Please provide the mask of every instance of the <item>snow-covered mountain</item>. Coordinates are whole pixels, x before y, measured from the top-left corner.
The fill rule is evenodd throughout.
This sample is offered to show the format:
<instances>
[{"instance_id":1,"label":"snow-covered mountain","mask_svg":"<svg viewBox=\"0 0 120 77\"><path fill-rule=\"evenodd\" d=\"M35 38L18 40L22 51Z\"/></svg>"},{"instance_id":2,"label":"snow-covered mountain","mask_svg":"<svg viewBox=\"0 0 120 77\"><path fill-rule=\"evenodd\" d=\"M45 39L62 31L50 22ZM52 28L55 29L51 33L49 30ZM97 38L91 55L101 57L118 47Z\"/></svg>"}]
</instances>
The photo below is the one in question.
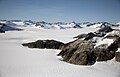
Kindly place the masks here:
<instances>
[{"instance_id":1,"label":"snow-covered mountain","mask_svg":"<svg viewBox=\"0 0 120 77\"><path fill-rule=\"evenodd\" d=\"M48 23L43 21L41 22L37 22L35 26L40 28L49 29L61 29L74 28L80 28L82 27L78 24L74 22L70 23L65 23L61 22L55 23Z\"/></svg>"},{"instance_id":2,"label":"snow-covered mountain","mask_svg":"<svg viewBox=\"0 0 120 77\"><path fill-rule=\"evenodd\" d=\"M18 28L17 27L16 29L15 24L10 24L0 23L0 31L5 31L18 30L23 30Z\"/></svg>"},{"instance_id":3,"label":"snow-covered mountain","mask_svg":"<svg viewBox=\"0 0 120 77\"><path fill-rule=\"evenodd\" d=\"M35 23L33 21L29 20L21 21L23 20L0 20L0 23L5 24L11 26L34 26Z\"/></svg>"},{"instance_id":4,"label":"snow-covered mountain","mask_svg":"<svg viewBox=\"0 0 120 77\"><path fill-rule=\"evenodd\" d=\"M120 22L115 23L120 26Z\"/></svg>"},{"instance_id":5,"label":"snow-covered mountain","mask_svg":"<svg viewBox=\"0 0 120 77\"><path fill-rule=\"evenodd\" d=\"M98 28L104 26L120 26L120 22L116 23L102 22L97 22L93 23L89 22L78 23L74 22L69 23L61 22L54 23L50 23L43 21L37 22L29 20L21 21L23 20L0 20L0 23L2 23L6 24L10 26L24 26L25 27L26 26L38 28L43 29L61 29L76 28L88 27L93 28Z\"/></svg>"}]
</instances>

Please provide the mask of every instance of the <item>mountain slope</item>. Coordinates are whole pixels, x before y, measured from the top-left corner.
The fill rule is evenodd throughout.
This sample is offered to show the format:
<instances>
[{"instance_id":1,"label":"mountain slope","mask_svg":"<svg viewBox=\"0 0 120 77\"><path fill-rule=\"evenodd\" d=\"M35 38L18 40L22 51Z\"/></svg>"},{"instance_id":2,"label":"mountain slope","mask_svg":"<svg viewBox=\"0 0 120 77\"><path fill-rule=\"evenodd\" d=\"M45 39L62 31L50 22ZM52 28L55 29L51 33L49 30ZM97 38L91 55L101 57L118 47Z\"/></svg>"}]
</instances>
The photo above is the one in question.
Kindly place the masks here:
<instances>
[{"instance_id":1,"label":"mountain slope","mask_svg":"<svg viewBox=\"0 0 120 77\"><path fill-rule=\"evenodd\" d=\"M21 30L23 29L19 29L14 26L12 26L5 24L0 24L0 30L5 31L17 30Z\"/></svg>"}]
</instances>

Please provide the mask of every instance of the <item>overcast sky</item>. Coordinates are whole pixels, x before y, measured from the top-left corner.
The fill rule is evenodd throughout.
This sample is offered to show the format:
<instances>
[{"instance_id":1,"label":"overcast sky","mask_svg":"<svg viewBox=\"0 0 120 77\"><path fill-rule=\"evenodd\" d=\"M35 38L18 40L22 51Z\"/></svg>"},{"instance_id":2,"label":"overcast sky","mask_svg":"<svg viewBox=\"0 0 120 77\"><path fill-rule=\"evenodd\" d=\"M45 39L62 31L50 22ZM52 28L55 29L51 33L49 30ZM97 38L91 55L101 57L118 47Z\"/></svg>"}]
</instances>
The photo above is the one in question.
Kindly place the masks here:
<instances>
[{"instance_id":1,"label":"overcast sky","mask_svg":"<svg viewBox=\"0 0 120 77\"><path fill-rule=\"evenodd\" d=\"M0 0L0 19L13 19L32 20L41 21L41 20L49 22L58 22L56 21L69 22L73 21L80 22L93 22L102 21L115 22L120 21L120 0Z\"/></svg>"}]
</instances>

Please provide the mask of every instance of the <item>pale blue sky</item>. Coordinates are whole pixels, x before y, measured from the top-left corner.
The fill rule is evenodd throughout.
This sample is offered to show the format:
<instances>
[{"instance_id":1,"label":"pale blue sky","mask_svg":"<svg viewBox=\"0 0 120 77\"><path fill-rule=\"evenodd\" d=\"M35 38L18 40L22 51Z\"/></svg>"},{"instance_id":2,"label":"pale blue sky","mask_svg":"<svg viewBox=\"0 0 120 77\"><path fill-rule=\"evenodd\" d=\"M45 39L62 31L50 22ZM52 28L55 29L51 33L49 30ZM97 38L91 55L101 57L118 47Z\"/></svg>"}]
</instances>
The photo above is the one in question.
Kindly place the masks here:
<instances>
[{"instance_id":1,"label":"pale blue sky","mask_svg":"<svg viewBox=\"0 0 120 77\"><path fill-rule=\"evenodd\" d=\"M86 22L88 21L93 22L102 21L115 22L120 21L120 0L0 0L0 19L13 19L32 20L40 21L55 22L59 21L66 22L76 21L77 22Z\"/></svg>"}]
</instances>

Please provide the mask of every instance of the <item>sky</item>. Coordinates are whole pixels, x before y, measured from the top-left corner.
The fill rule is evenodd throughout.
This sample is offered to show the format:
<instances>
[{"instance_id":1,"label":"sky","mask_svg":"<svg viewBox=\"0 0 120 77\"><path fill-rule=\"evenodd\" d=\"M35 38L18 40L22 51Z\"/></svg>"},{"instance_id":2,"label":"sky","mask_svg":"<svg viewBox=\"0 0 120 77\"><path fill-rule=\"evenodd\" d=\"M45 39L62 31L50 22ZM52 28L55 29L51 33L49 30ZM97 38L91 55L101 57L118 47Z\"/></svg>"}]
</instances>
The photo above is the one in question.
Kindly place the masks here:
<instances>
[{"instance_id":1,"label":"sky","mask_svg":"<svg viewBox=\"0 0 120 77\"><path fill-rule=\"evenodd\" d=\"M25 20L45 21L50 22L70 22L74 21L79 22L96 22L100 21L115 22L120 21L120 0L0 0L0 19L12 20L16 19Z\"/></svg>"}]
</instances>

